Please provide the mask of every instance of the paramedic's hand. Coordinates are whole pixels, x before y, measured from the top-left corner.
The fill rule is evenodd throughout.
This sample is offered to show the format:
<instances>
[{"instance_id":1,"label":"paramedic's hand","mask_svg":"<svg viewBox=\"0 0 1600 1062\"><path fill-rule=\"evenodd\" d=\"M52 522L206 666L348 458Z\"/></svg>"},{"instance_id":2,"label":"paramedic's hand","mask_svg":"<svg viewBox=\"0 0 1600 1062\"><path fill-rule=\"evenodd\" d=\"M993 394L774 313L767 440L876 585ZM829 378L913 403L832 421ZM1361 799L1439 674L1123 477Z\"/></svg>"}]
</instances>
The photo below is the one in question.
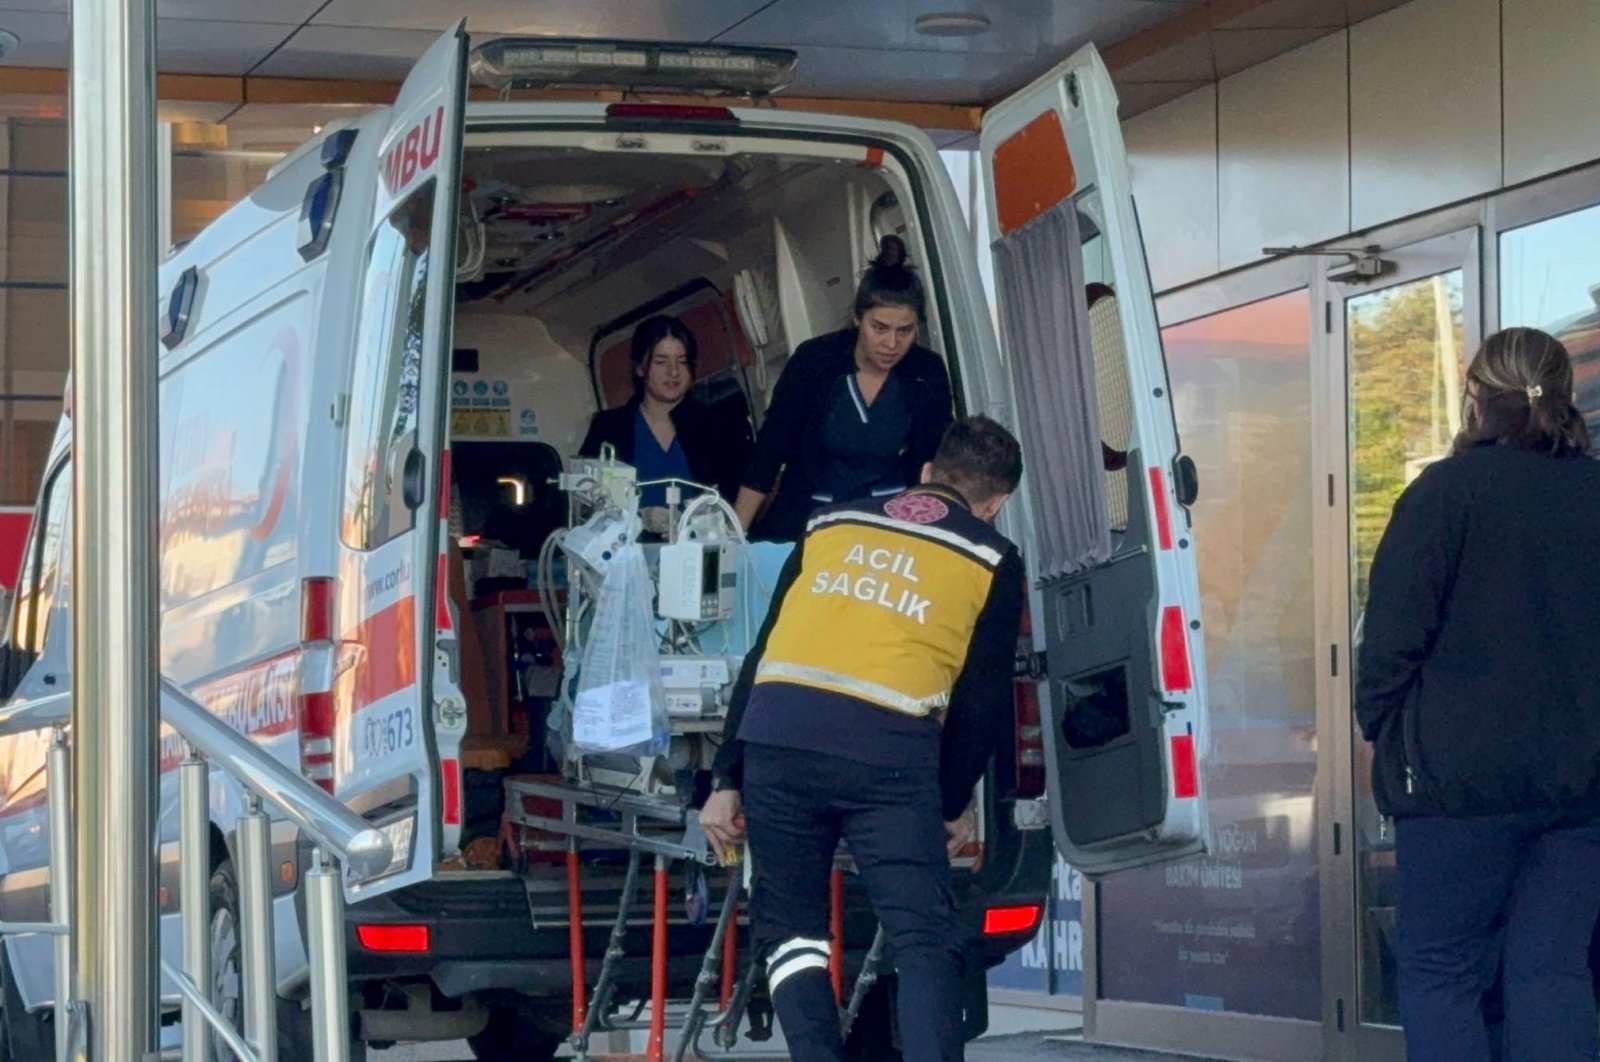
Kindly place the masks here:
<instances>
[{"instance_id":1,"label":"paramedic's hand","mask_svg":"<svg viewBox=\"0 0 1600 1062\"><path fill-rule=\"evenodd\" d=\"M975 810L970 807L956 819L945 823L945 829L947 836L947 852L950 858L955 858L966 845L975 838L976 831Z\"/></svg>"},{"instance_id":2,"label":"paramedic's hand","mask_svg":"<svg viewBox=\"0 0 1600 1062\"><path fill-rule=\"evenodd\" d=\"M668 510L664 507L644 507L640 513L643 526L647 532L660 535L666 535L668 531Z\"/></svg>"},{"instance_id":3,"label":"paramedic's hand","mask_svg":"<svg viewBox=\"0 0 1600 1062\"><path fill-rule=\"evenodd\" d=\"M723 789L711 794L700 812L699 821L712 844L714 853L723 865L728 865L737 845L744 842L745 824L739 790Z\"/></svg>"}]
</instances>

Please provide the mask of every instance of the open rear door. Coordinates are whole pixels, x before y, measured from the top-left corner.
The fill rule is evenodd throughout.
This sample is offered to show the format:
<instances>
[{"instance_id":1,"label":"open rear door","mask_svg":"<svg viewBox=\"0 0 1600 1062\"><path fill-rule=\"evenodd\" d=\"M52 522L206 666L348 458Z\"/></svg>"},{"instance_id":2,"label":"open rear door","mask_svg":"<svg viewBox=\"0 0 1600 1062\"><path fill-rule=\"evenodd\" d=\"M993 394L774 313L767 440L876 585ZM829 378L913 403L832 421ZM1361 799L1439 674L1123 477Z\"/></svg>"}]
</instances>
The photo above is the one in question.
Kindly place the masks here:
<instances>
[{"instance_id":1,"label":"open rear door","mask_svg":"<svg viewBox=\"0 0 1600 1062\"><path fill-rule=\"evenodd\" d=\"M452 682L448 667L436 667L435 652L454 637L443 581L441 526L449 474L445 423L454 291L454 244L461 173L461 135L465 98L466 34L461 23L430 46L406 79L375 149L377 185L363 269L349 405L343 491L341 576L336 631L334 792L388 832L397 852L391 875L359 891L368 895L428 878L440 848L451 844L461 813L459 770L452 771L463 713L434 711L435 698L460 706L459 694L439 687Z\"/></svg>"},{"instance_id":2,"label":"open rear door","mask_svg":"<svg viewBox=\"0 0 1600 1062\"><path fill-rule=\"evenodd\" d=\"M1203 779L1207 724L1196 554L1188 512L1196 487L1192 462L1180 456L1170 392L1110 76L1091 46L991 111L984 119L981 140L1003 348L1015 389L1035 534L1031 559L1045 633L1048 716L1045 740L1055 838L1065 858L1084 874L1096 875L1202 853L1208 844Z\"/></svg>"}]
</instances>

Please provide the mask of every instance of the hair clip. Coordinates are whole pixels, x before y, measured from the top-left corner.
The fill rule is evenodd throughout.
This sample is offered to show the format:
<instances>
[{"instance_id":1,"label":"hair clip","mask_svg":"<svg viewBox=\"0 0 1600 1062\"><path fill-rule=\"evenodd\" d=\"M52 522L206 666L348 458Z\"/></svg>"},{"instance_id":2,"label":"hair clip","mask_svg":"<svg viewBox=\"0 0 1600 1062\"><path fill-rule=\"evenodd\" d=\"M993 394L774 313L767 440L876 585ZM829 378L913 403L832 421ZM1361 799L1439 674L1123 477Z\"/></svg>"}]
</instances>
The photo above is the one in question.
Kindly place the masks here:
<instances>
[{"instance_id":1,"label":"hair clip","mask_svg":"<svg viewBox=\"0 0 1600 1062\"><path fill-rule=\"evenodd\" d=\"M1534 385L1526 389L1527 396L1531 402L1542 397L1544 392L1541 385Z\"/></svg>"}]
</instances>

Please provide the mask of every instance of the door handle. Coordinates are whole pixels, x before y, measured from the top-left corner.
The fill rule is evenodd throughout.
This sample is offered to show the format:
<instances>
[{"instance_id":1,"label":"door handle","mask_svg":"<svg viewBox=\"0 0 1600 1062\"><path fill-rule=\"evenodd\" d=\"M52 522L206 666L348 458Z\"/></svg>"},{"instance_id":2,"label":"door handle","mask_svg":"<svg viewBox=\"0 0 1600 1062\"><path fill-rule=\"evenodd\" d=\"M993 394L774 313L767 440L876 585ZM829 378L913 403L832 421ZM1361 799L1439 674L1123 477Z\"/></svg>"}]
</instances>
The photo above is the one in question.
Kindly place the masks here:
<instances>
[{"instance_id":1,"label":"door handle","mask_svg":"<svg viewBox=\"0 0 1600 1062\"><path fill-rule=\"evenodd\" d=\"M426 459L420 449L414 446L407 452L402 471L402 501L408 509L414 512L422 506L425 500Z\"/></svg>"}]
</instances>

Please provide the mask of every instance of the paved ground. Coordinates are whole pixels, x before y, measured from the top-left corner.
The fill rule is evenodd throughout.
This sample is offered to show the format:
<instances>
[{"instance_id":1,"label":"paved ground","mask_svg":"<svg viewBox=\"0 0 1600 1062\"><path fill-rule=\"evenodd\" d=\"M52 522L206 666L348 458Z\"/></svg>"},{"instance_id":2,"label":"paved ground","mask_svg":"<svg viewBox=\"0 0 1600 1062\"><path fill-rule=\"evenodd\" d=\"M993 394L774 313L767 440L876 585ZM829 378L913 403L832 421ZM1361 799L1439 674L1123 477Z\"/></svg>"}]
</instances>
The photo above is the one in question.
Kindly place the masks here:
<instances>
[{"instance_id":1,"label":"paved ground","mask_svg":"<svg viewBox=\"0 0 1600 1062\"><path fill-rule=\"evenodd\" d=\"M1049 1036L1029 1033L983 1039L969 1046L966 1056L969 1062L1032 1062L1037 1059L1057 1062L1170 1062L1193 1056L1177 1056L1094 1046L1068 1040L1056 1035ZM435 1048L401 1048L371 1054L372 1062L456 1062L473 1058L464 1046L441 1045ZM782 1056L773 1055L774 1062L780 1062Z\"/></svg>"},{"instance_id":2,"label":"paved ground","mask_svg":"<svg viewBox=\"0 0 1600 1062\"><path fill-rule=\"evenodd\" d=\"M967 1056L968 1062L1033 1062L1038 1059L1053 1062L1178 1062L1193 1056L1178 1056L1088 1045L1078 1039L1078 1017L1073 1014L1045 1011L1029 1011L1018 1008L997 1008L990 1017L996 1033L969 1045ZM472 1056L465 1043L400 1048L370 1054L371 1062L467 1062ZM775 1052L771 1057L774 1062L784 1062L785 1056Z\"/></svg>"}]
</instances>

